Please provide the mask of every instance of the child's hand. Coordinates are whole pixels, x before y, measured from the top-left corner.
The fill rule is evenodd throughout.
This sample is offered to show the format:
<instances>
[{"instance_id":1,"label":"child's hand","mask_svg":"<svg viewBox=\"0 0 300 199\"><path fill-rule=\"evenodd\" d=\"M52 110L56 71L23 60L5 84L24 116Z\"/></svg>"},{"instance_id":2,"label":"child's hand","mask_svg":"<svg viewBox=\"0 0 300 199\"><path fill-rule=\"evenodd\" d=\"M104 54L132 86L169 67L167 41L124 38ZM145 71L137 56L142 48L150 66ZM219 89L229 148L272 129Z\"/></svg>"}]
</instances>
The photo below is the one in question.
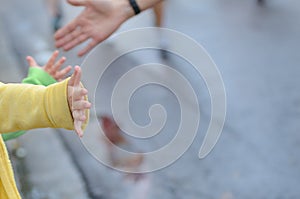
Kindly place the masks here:
<instances>
[{"instance_id":1,"label":"child's hand","mask_svg":"<svg viewBox=\"0 0 300 199\"><path fill-rule=\"evenodd\" d=\"M75 132L77 133L79 137L83 137L82 125L87 119L87 118L85 113L87 108L88 110L91 106L91 103L86 100L86 96L88 92L85 88L82 87L80 83L81 75L81 69L79 66L75 66L74 71L75 69L74 73L68 83L68 100L69 106L73 116Z\"/></svg>"},{"instance_id":2,"label":"child's hand","mask_svg":"<svg viewBox=\"0 0 300 199\"><path fill-rule=\"evenodd\" d=\"M55 61L57 58L59 53L60 52L56 50L52 55L49 60L44 66L40 66L36 63L35 59L30 56L27 56L27 61L30 67L38 67L42 69L50 75L57 81L59 81L63 80L70 71L72 67L70 66L67 67L61 70L62 65L63 65L66 60L66 58L64 57L60 58L56 63Z\"/></svg>"}]
</instances>

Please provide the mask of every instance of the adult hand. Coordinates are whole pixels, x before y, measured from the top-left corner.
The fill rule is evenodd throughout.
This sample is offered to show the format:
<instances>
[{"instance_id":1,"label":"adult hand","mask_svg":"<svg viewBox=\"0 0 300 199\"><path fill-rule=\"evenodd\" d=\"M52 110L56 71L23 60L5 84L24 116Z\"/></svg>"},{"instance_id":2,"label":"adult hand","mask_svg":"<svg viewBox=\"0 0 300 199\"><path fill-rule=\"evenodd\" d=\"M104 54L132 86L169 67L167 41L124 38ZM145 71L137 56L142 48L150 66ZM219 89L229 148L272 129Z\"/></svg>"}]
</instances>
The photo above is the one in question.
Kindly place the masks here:
<instances>
[{"instance_id":1,"label":"adult hand","mask_svg":"<svg viewBox=\"0 0 300 199\"><path fill-rule=\"evenodd\" d=\"M84 6L85 8L80 15L78 15L75 19L55 33L55 44L57 48L63 47L62 48L67 51L87 40L91 40L86 47L79 52L77 56L82 56L88 52L99 43L106 39L114 32L115 32L120 25L129 18L134 15L134 13L128 1L129 0L68 0L68 3L75 6Z\"/></svg>"},{"instance_id":2,"label":"adult hand","mask_svg":"<svg viewBox=\"0 0 300 199\"><path fill-rule=\"evenodd\" d=\"M39 66L33 57L29 56L26 57L26 59L30 67L38 67L42 69L50 75L57 81L59 81L63 80L70 71L72 67L70 66L67 67L63 69L61 69L62 66L66 60L66 58L65 57L61 57L58 61L55 62L56 58L57 59L59 52L60 51L54 51L48 62L43 66Z\"/></svg>"},{"instance_id":3,"label":"adult hand","mask_svg":"<svg viewBox=\"0 0 300 199\"><path fill-rule=\"evenodd\" d=\"M87 120L86 111L88 109L90 109L91 105L90 101L89 103L86 96L88 92L85 88L84 89L80 83L81 75L81 69L79 66L75 66L74 71L75 69L74 73L70 79L68 83L68 101L70 110L71 110L74 122L74 127L75 131L79 137L83 137L83 132L82 127L83 123Z\"/></svg>"}]
</instances>

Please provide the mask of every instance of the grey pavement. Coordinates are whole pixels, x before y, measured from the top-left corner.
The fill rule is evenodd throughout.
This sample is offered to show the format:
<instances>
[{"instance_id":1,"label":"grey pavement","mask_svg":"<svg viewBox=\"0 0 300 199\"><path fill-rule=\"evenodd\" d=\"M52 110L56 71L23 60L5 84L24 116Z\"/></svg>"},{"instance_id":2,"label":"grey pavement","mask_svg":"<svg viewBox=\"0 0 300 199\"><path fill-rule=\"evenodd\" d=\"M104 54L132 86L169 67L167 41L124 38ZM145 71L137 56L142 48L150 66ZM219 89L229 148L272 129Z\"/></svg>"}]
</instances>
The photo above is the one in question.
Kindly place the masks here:
<instances>
[{"instance_id":1,"label":"grey pavement","mask_svg":"<svg viewBox=\"0 0 300 199\"><path fill-rule=\"evenodd\" d=\"M268 0L262 5L257 5L255 1L243 0L207 0L203 1L189 0L185 1L174 0L167 1L165 26L184 33L203 45L219 68L226 88L227 102L227 113L226 122L220 139L213 151L205 159L199 160L197 155L210 119L210 97L202 78L194 74L191 65L178 57L170 54L169 61L161 61L156 50L146 50L122 57L113 64L97 87L95 108L98 113L111 114L110 105L110 95L117 79L124 73L138 64L157 62L169 65L187 77L195 89L200 105L202 117L198 134L191 147L182 157L167 168L148 174L152 182L149 198L177 199L232 199L237 198L250 199L254 198L261 199L296 199L300 197L299 185L300 181L299 143L300 113L299 77L300 27L299 20L300 2L295 0ZM88 195L92 198L126 198L123 191L124 184L121 180L121 174L102 165L90 154L74 134L64 131L46 134L39 131L27 135L21 139L28 152L25 161L28 168L35 168L28 171L29 178L35 188L47 195L60 198L69 198L65 194L78 190L84 199ZM149 123L148 108L153 104L158 103L164 106L168 114L168 120L160 135L150 139L132 141L144 151L150 151L163 146L173 137L180 120L177 102L167 89L159 87L149 87L136 93L130 104L132 116L136 122L142 125ZM123 25L119 32L138 27L152 26L152 12L148 11ZM87 141L91 135L99 136L96 131L97 121L92 117L86 135L87 140L82 140L87 148L93 148L101 152L105 149L98 139ZM108 57L117 53L122 44L117 44L112 41L105 44ZM66 54L70 58L69 64L81 64L82 59L76 58L77 49ZM98 79L93 77L93 72L84 67L87 78L83 80L97 84ZM79 11L65 5L67 22ZM154 71L143 75L151 75L161 78L169 78L163 71ZM33 163L48 160L61 164L53 166ZM43 144L43 140L50 142L60 150L56 152L48 146ZM38 36L50 41L47 34L39 32ZM12 42L5 42L0 45L17 46ZM60 180L67 180L57 186L55 182L60 182ZM68 187L64 185L70 181L74 182ZM47 175L48 171L57 172L52 175ZM70 177L57 178L63 174ZM92 61L97 64L102 63L97 60ZM43 175L45 180L38 178Z\"/></svg>"},{"instance_id":2,"label":"grey pavement","mask_svg":"<svg viewBox=\"0 0 300 199\"><path fill-rule=\"evenodd\" d=\"M1 71L0 75L1 79L1 82L18 82L21 80L21 76L22 74L19 69L19 65L15 58L12 47L11 46L11 41L7 38L9 38L7 32L4 32L5 28L4 24L2 19L0 22L1 38L0 43L1 49L0 47L1 52L0 56L1 58Z\"/></svg>"},{"instance_id":3,"label":"grey pavement","mask_svg":"<svg viewBox=\"0 0 300 199\"><path fill-rule=\"evenodd\" d=\"M209 121L209 97L202 79L194 76L190 66L173 56L167 63L189 77L196 88L203 114L201 127L194 143L188 152L170 167L150 174L154 184L149 198L289 198L298 198L300 194L297 188L300 181L298 155L299 103L298 87L299 83L299 36L300 28L298 19L299 7L299 1L282 1L278 0L268 1L262 6L253 1L201 1L167 1L166 22L166 27L185 33L203 45L209 53L219 68L225 84L227 97L227 116L225 126L221 137L212 153L202 161L196 157ZM131 111L136 122L147 124L147 116L149 104L157 103L156 98L170 112L169 126L160 134L167 135L159 137L155 140L137 141L147 149L151 150L164 145L178 123L178 112L171 107L176 107L176 103L166 96L167 91L160 91L156 89L142 92L135 99ZM97 101L103 97L106 99L96 104L97 112L111 114L109 97L116 80L122 74L137 63L141 64L159 61L153 54L158 53L146 51L132 56L136 59L131 61L131 57L122 59L111 67L111 71L107 73L107 77L98 86L96 97ZM103 189L103 181L96 181L107 172L102 167L82 167L86 176L93 175L90 179L92 189ZM123 31L132 28L152 26L151 10L126 23L119 31ZM107 50L107 55L114 53L109 44ZM95 147L90 143L86 143L90 148ZM85 165L89 165L84 161L78 161ZM91 78L93 70L87 76ZM104 170L97 175L97 170ZM116 190L115 186L111 185L111 189ZM98 59L93 63L101 63ZM102 147L98 143L100 152ZM105 195L105 190L100 193ZM95 193L95 198L100 197Z\"/></svg>"}]
</instances>

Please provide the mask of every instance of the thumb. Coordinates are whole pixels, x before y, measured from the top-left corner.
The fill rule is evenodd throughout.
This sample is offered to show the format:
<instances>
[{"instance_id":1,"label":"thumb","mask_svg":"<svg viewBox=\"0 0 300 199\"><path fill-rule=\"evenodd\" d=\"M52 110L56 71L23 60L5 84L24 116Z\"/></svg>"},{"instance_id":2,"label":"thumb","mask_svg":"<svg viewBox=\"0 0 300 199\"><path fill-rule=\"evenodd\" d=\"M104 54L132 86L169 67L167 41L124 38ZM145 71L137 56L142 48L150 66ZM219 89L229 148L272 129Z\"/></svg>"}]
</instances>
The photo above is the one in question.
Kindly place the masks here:
<instances>
[{"instance_id":1,"label":"thumb","mask_svg":"<svg viewBox=\"0 0 300 199\"><path fill-rule=\"evenodd\" d=\"M67 0L68 3L74 6L85 6L87 2L87 0Z\"/></svg>"},{"instance_id":2,"label":"thumb","mask_svg":"<svg viewBox=\"0 0 300 199\"><path fill-rule=\"evenodd\" d=\"M30 56L27 56L26 59L30 67L38 66L35 60L33 60L35 59Z\"/></svg>"},{"instance_id":3,"label":"thumb","mask_svg":"<svg viewBox=\"0 0 300 199\"><path fill-rule=\"evenodd\" d=\"M79 66L75 66L73 75L71 77L68 83L68 86L74 86L72 87L78 86L80 85L81 73L81 68Z\"/></svg>"}]
</instances>

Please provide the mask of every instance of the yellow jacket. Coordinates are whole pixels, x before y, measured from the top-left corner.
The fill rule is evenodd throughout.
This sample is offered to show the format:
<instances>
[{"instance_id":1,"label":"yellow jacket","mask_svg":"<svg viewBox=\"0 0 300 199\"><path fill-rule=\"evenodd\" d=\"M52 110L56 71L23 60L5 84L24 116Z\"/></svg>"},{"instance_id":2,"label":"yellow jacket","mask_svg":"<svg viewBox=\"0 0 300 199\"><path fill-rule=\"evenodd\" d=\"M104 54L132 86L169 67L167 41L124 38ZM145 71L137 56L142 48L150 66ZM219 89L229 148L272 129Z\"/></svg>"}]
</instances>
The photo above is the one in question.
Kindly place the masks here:
<instances>
[{"instance_id":1,"label":"yellow jacket","mask_svg":"<svg viewBox=\"0 0 300 199\"><path fill-rule=\"evenodd\" d=\"M14 131L48 127L55 128L63 128L73 130L73 119L68 105L67 96L67 86L68 78L67 80L51 85L47 87L27 84L6 84L0 83L0 133L6 133ZM15 183L13 172L6 148L0 135L0 199L21 199Z\"/></svg>"}]
</instances>

